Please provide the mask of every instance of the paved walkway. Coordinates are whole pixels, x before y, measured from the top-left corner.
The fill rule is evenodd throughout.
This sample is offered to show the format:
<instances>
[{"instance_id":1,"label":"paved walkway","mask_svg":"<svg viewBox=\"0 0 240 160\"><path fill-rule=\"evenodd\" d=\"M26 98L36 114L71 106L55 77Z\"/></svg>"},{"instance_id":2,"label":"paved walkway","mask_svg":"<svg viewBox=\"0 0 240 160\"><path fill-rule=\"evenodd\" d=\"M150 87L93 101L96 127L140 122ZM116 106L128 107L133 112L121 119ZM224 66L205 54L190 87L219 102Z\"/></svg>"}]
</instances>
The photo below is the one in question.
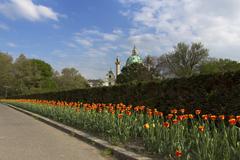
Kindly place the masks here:
<instances>
[{"instance_id":1,"label":"paved walkway","mask_svg":"<svg viewBox=\"0 0 240 160\"><path fill-rule=\"evenodd\" d=\"M45 124L33 118L15 110L6 106L0 104L0 160L104 160L105 158L100 155L100 151L93 147L52 127Z\"/></svg>"}]
</instances>

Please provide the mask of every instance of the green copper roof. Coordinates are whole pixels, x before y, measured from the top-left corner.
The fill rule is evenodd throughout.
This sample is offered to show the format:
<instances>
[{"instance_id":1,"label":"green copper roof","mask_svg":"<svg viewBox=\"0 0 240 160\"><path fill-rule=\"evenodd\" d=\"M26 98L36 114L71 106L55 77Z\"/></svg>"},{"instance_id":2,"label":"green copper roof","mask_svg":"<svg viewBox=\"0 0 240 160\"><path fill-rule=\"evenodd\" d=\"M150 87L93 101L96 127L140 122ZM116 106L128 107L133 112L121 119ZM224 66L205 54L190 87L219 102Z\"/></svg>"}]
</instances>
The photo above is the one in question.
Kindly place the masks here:
<instances>
[{"instance_id":1,"label":"green copper roof","mask_svg":"<svg viewBox=\"0 0 240 160\"><path fill-rule=\"evenodd\" d=\"M135 63L142 63L143 61L141 57L139 55L137 50L135 46L134 47L132 51L132 55L130 56L129 57L127 60L126 64L127 66L132 64Z\"/></svg>"},{"instance_id":2,"label":"green copper roof","mask_svg":"<svg viewBox=\"0 0 240 160\"><path fill-rule=\"evenodd\" d=\"M131 55L127 60L126 65L130 65L134 63L142 63L142 58L138 55Z\"/></svg>"}]
</instances>

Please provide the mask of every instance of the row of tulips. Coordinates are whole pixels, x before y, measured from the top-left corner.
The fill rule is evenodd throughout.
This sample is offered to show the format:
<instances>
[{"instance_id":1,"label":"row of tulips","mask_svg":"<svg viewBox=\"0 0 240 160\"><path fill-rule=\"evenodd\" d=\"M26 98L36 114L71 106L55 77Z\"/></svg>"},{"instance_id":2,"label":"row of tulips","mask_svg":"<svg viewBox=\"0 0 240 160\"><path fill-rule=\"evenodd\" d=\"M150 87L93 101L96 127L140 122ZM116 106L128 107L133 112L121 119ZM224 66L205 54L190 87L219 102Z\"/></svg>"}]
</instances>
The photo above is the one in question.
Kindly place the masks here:
<instances>
[{"instance_id":1,"label":"row of tulips","mask_svg":"<svg viewBox=\"0 0 240 160\"><path fill-rule=\"evenodd\" d=\"M23 99L13 100L7 100L0 100L3 102L10 103L30 111L34 112L79 129L85 130L90 133L95 134L108 140L109 142L117 144L118 143L125 144L131 141L136 141L144 146L146 153L150 153L156 156L160 156L166 159L177 159L208 160L236 160L240 159L240 128L238 127L240 124L240 115L224 115L202 114L202 111L198 109L193 113L188 113L183 109L171 109L169 113L165 114L155 109L146 108L145 106L134 106L121 104L89 104L77 102L70 102L70 103L58 101L32 100Z\"/></svg>"}]
</instances>

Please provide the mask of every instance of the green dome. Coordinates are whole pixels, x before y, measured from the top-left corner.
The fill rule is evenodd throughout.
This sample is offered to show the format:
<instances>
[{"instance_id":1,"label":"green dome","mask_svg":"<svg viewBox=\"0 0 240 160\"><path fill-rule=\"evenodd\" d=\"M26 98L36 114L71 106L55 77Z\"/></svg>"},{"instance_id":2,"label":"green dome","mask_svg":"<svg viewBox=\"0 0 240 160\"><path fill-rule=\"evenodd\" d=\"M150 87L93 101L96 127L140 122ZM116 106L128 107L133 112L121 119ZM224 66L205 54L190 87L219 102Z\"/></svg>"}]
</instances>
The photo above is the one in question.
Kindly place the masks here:
<instances>
[{"instance_id":1,"label":"green dome","mask_svg":"<svg viewBox=\"0 0 240 160\"><path fill-rule=\"evenodd\" d=\"M139 55L137 50L135 46L134 47L132 51L132 55L130 56L129 57L127 60L126 64L127 66L132 64L135 63L143 63L143 61L141 57Z\"/></svg>"},{"instance_id":2,"label":"green dome","mask_svg":"<svg viewBox=\"0 0 240 160\"><path fill-rule=\"evenodd\" d=\"M134 63L142 63L142 58L138 55L131 55L127 60L126 64L127 66L130 65Z\"/></svg>"}]
</instances>

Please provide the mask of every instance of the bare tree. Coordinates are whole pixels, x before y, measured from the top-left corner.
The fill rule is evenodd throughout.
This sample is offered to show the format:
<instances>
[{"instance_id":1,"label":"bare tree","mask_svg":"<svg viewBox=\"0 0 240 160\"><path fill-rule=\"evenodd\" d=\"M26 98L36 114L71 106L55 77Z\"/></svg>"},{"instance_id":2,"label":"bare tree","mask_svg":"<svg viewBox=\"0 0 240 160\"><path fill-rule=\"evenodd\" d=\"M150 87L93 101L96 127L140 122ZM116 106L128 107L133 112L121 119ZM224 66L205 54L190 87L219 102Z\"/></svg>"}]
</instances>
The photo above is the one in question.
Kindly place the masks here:
<instances>
[{"instance_id":1,"label":"bare tree","mask_svg":"<svg viewBox=\"0 0 240 160\"><path fill-rule=\"evenodd\" d=\"M208 57L208 49L204 48L204 46L200 43L192 43L191 46L187 44L183 43L178 43L177 46L174 47L174 51L170 52L171 53L166 54L162 57L163 59L163 63L164 61L171 72L172 73L176 75L176 77L187 77L191 76L195 73L196 73L198 65Z\"/></svg>"}]
</instances>

